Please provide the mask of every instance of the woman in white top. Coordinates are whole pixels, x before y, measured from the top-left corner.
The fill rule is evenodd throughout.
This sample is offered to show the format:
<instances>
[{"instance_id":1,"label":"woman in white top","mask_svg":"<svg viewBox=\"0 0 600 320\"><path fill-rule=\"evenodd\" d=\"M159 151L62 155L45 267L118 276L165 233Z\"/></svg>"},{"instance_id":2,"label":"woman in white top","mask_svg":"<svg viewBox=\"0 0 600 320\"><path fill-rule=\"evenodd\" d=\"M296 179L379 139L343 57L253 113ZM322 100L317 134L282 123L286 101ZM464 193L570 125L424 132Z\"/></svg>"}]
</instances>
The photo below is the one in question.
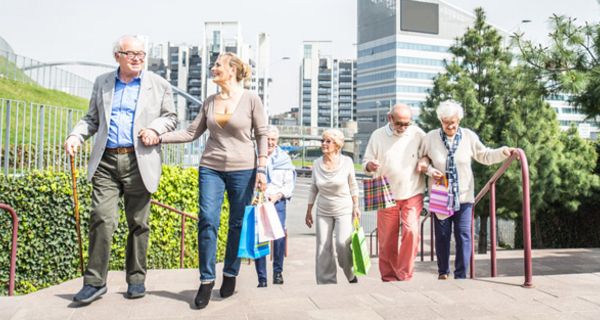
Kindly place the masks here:
<instances>
[{"instance_id":1,"label":"woman in white top","mask_svg":"<svg viewBox=\"0 0 600 320\"><path fill-rule=\"evenodd\" d=\"M285 229L286 211L286 203L291 198L295 183L295 169L288 154L278 146L279 130L274 126L268 126L267 131L267 152L268 156L266 169L267 187L265 193L267 200L273 203L278 214L281 224ZM272 255L273 259L273 284L283 284L283 262L285 253L286 239L285 237L273 241ZM267 287L267 277L266 258L263 257L255 260L255 265L258 277L258 287Z\"/></svg>"},{"instance_id":2,"label":"woman in white top","mask_svg":"<svg viewBox=\"0 0 600 320\"><path fill-rule=\"evenodd\" d=\"M474 199L474 179L471 164L471 158L484 165L489 165L503 161L510 156L514 148L503 147L495 149L490 149L483 145L476 134L470 130L459 126L460 121L463 117L463 108L457 103L453 101L443 101L438 107L436 112L442 128L433 130L427 133L423 145L425 154L431 161L431 166L420 164L420 169L435 179L442 179L445 175L448 181L449 197L448 208L453 210L453 215L449 216L436 213L434 217L435 223L435 245L438 267L438 279L443 280L447 279L450 272L449 264L450 248L450 238L453 224L456 249L454 279L466 279L466 271L470 263L472 242L471 235L472 210ZM430 178L429 191L434 180Z\"/></svg>"},{"instance_id":3,"label":"woman in white top","mask_svg":"<svg viewBox=\"0 0 600 320\"><path fill-rule=\"evenodd\" d=\"M321 143L322 156L313 162L312 182L309 194L307 211L305 221L309 229L313 224L312 208L317 198L316 219L316 239L317 243L316 258L316 279L318 284L337 284L336 272L337 268L333 250L335 233L335 250L337 254L337 260L347 279L351 283L356 283L357 279L352 269L352 260L350 239L353 228L352 218L360 218L358 198L358 191L353 162L350 158L341 154L341 150L344 143L344 137L341 131L334 129L329 129L323 133Z\"/></svg>"}]
</instances>

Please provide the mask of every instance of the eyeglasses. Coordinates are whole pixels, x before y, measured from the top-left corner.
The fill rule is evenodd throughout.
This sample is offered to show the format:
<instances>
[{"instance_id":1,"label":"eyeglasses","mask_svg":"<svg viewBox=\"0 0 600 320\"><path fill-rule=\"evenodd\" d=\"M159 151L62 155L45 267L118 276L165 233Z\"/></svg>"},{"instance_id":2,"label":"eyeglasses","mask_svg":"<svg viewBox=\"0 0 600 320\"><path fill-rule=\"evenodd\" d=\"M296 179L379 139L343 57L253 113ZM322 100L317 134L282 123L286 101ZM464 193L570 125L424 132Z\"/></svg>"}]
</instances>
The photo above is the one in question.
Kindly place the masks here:
<instances>
[{"instance_id":1,"label":"eyeglasses","mask_svg":"<svg viewBox=\"0 0 600 320\"><path fill-rule=\"evenodd\" d=\"M441 123L443 124L441 125L446 127L454 125L454 126L458 125L459 121L452 120L448 121L446 121L442 120Z\"/></svg>"},{"instance_id":2,"label":"eyeglasses","mask_svg":"<svg viewBox=\"0 0 600 320\"><path fill-rule=\"evenodd\" d=\"M146 53L142 51L118 51L118 53L122 55L127 57L127 59L131 60L135 58L142 59L144 59L146 55Z\"/></svg>"},{"instance_id":3,"label":"eyeglasses","mask_svg":"<svg viewBox=\"0 0 600 320\"><path fill-rule=\"evenodd\" d=\"M396 127L407 127L413 124L411 123L413 122L395 122L392 124Z\"/></svg>"},{"instance_id":4,"label":"eyeglasses","mask_svg":"<svg viewBox=\"0 0 600 320\"><path fill-rule=\"evenodd\" d=\"M323 145L323 143L330 144L334 143L334 141L329 139L328 139L322 139L320 140Z\"/></svg>"}]
</instances>

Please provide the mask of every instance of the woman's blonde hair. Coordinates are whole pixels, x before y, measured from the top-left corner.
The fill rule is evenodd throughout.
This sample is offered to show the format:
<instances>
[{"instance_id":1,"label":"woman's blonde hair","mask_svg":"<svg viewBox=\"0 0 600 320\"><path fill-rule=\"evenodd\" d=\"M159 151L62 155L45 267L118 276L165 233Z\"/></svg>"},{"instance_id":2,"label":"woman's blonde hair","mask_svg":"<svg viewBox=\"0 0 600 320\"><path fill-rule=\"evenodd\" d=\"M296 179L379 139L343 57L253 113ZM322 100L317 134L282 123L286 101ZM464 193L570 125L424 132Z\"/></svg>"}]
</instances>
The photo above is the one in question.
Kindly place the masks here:
<instances>
[{"instance_id":1,"label":"woman's blonde hair","mask_svg":"<svg viewBox=\"0 0 600 320\"><path fill-rule=\"evenodd\" d=\"M336 129L328 129L323 132L322 137L324 139L328 137L332 139L338 148L338 151L341 150L344 144L344 140L345 138L343 134L340 130Z\"/></svg>"},{"instance_id":2,"label":"woman's blonde hair","mask_svg":"<svg viewBox=\"0 0 600 320\"><path fill-rule=\"evenodd\" d=\"M219 57L229 57L229 65L236 68L236 79L238 82L243 81L246 85L252 77L252 71L250 65L241 60L235 53L229 52L224 52L219 55Z\"/></svg>"}]
</instances>

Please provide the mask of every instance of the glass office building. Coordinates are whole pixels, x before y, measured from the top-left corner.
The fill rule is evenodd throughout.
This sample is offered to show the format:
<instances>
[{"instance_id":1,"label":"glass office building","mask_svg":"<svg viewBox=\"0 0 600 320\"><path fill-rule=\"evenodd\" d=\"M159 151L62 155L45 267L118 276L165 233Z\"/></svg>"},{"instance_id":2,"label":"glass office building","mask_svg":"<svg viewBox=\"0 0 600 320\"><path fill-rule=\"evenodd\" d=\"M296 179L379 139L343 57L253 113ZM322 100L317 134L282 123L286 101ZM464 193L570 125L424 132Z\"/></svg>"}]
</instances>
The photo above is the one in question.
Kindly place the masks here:
<instances>
[{"instance_id":1,"label":"glass office building","mask_svg":"<svg viewBox=\"0 0 600 320\"><path fill-rule=\"evenodd\" d=\"M358 36L356 78L356 119L358 123L358 140L362 157L371 132L387 123L387 112L396 103L405 103L413 108L413 114L418 117L421 102L425 101L428 91L433 85L432 79L438 73L444 70L443 60L452 57L448 51L455 38L463 34L474 19L474 15L441 1L381 0L358 0Z\"/></svg>"}]
</instances>

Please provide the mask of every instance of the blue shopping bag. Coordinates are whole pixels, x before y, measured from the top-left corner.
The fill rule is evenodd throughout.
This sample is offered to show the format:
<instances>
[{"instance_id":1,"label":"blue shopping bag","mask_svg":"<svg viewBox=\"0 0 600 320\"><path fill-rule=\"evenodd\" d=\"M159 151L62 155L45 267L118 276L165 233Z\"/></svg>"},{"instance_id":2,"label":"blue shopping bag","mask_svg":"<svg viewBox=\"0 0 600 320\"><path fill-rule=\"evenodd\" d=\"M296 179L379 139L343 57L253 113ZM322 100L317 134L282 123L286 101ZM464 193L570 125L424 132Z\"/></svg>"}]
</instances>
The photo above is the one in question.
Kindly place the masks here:
<instances>
[{"instance_id":1,"label":"blue shopping bag","mask_svg":"<svg viewBox=\"0 0 600 320\"><path fill-rule=\"evenodd\" d=\"M258 242L258 238L256 212L256 205L250 205L245 207L245 209L240 237L238 252L237 256L240 258L257 259L268 255L270 252L269 242Z\"/></svg>"}]
</instances>

